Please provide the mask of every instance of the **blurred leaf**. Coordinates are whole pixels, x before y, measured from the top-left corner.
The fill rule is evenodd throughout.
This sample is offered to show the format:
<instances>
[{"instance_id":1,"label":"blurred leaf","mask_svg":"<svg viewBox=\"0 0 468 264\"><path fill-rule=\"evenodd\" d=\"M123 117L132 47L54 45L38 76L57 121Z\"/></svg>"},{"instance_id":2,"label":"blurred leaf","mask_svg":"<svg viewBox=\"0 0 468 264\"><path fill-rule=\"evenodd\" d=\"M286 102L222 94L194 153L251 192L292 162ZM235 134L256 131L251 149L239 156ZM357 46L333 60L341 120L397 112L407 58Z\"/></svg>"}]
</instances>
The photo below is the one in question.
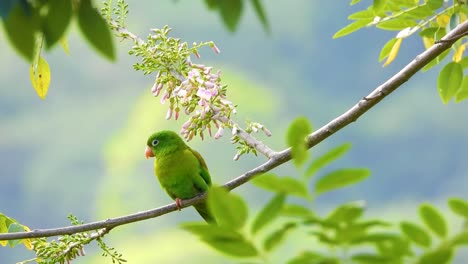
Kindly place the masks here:
<instances>
[{"instance_id":1,"label":"blurred leaf","mask_svg":"<svg viewBox=\"0 0 468 264\"><path fill-rule=\"evenodd\" d=\"M293 204L284 204L280 213L281 215L295 217L306 218L310 218L314 217L314 215L312 211L311 211L307 208L299 205Z\"/></svg>"},{"instance_id":2,"label":"blurred leaf","mask_svg":"<svg viewBox=\"0 0 468 264\"><path fill-rule=\"evenodd\" d=\"M315 187L315 191L317 195L339 188L341 188L361 181L365 179L370 175L370 171L367 169L341 169L332 172L324 176L317 181Z\"/></svg>"},{"instance_id":3,"label":"blurred leaf","mask_svg":"<svg viewBox=\"0 0 468 264\"><path fill-rule=\"evenodd\" d=\"M373 17L375 16L373 11L366 9L368 10L362 10L354 13L348 16L348 19L351 20L371 19L375 18Z\"/></svg>"},{"instance_id":4,"label":"blurred leaf","mask_svg":"<svg viewBox=\"0 0 468 264\"><path fill-rule=\"evenodd\" d=\"M106 22L100 14L96 9L92 7L90 0L81 0L78 10L78 24L83 34L89 42L94 48L108 59L112 61L115 60L115 51L114 44L112 40L112 36L109 28Z\"/></svg>"},{"instance_id":5,"label":"blurred leaf","mask_svg":"<svg viewBox=\"0 0 468 264\"><path fill-rule=\"evenodd\" d=\"M291 177L279 177L272 173L268 173L255 177L251 182L252 184L260 188L280 193L284 193L289 195L293 195L301 197L308 197L308 193L306 188L303 183Z\"/></svg>"},{"instance_id":6,"label":"blurred leaf","mask_svg":"<svg viewBox=\"0 0 468 264\"><path fill-rule=\"evenodd\" d=\"M382 11L384 8L386 4L387 0L373 0L373 7L374 13L378 13Z\"/></svg>"},{"instance_id":7,"label":"blurred leaf","mask_svg":"<svg viewBox=\"0 0 468 264\"><path fill-rule=\"evenodd\" d=\"M225 188L221 187L211 187L208 192L207 201L207 205L210 211L213 215L220 226L223 226L237 230L243 227L247 218L247 206L244 201L241 197L234 194L228 192Z\"/></svg>"},{"instance_id":8,"label":"blurred leaf","mask_svg":"<svg viewBox=\"0 0 468 264\"><path fill-rule=\"evenodd\" d=\"M422 72L424 72L428 70L434 66L440 63L450 52L450 50L447 50L435 58L430 62L427 64L422 68Z\"/></svg>"},{"instance_id":9,"label":"blurred leaf","mask_svg":"<svg viewBox=\"0 0 468 264\"><path fill-rule=\"evenodd\" d=\"M450 16L449 23L447 25L447 32L451 31L452 30L459 25L460 21L460 18L458 13L454 13Z\"/></svg>"},{"instance_id":10,"label":"blurred leaf","mask_svg":"<svg viewBox=\"0 0 468 264\"><path fill-rule=\"evenodd\" d=\"M337 159L343 155L351 148L351 144L350 143L346 143L337 147L336 147L315 160L310 164L305 173L305 177L309 177L315 174L316 172L324 167L333 161Z\"/></svg>"},{"instance_id":11,"label":"blurred leaf","mask_svg":"<svg viewBox=\"0 0 468 264\"><path fill-rule=\"evenodd\" d=\"M205 242L212 247L224 253L232 256L241 257L250 257L257 256L258 252L254 245L249 241L248 241L239 233L234 230L230 229L226 227L214 225L209 225L202 223L191 223L189 224L183 224L182 228L199 236L201 240Z\"/></svg>"},{"instance_id":12,"label":"blurred leaf","mask_svg":"<svg viewBox=\"0 0 468 264\"><path fill-rule=\"evenodd\" d=\"M449 15L445 14L441 14L437 16L436 21L439 27L445 28L448 24L450 20L450 19Z\"/></svg>"},{"instance_id":13,"label":"blurred leaf","mask_svg":"<svg viewBox=\"0 0 468 264\"><path fill-rule=\"evenodd\" d=\"M64 37L60 39L59 42L62 48L68 56L69 54L70 56L70 52L68 42L66 38Z\"/></svg>"},{"instance_id":14,"label":"blurred leaf","mask_svg":"<svg viewBox=\"0 0 468 264\"><path fill-rule=\"evenodd\" d=\"M427 0L427 4L431 9L436 10L443 6L443 0Z\"/></svg>"},{"instance_id":15,"label":"blurred leaf","mask_svg":"<svg viewBox=\"0 0 468 264\"><path fill-rule=\"evenodd\" d=\"M32 85L34 88L36 92L41 99L45 99L46 96L48 92L49 84L50 86L51 75L49 66L46 60L41 56L39 56L37 63L37 65L31 64L30 69L30 78Z\"/></svg>"},{"instance_id":16,"label":"blurred leaf","mask_svg":"<svg viewBox=\"0 0 468 264\"><path fill-rule=\"evenodd\" d=\"M70 23L72 15L72 5L70 0L50 0L48 3L48 11L47 15L44 19L43 24L43 30L47 48L51 47L58 41L62 38L67 28Z\"/></svg>"},{"instance_id":17,"label":"blurred leaf","mask_svg":"<svg viewBox=\"0 0 468 264\"><path fill-rule=\"evenodd\" d=\"M336 264L341 263L340 260L333 258L327 257L317 252L309 251L303 251L297 256L287 262L287 264Z\"/></svg>"},{"instance_id":18,"label":"blurred leaf","mask_svg":"<svg viewBox=\"0 0 468 264\"><path fill-rule=\"evenodd\" d=\"M353 244L372 243L387 242L391 242L399 238L398 235L390 233L372 233L370 234L366 234L352 241Z\"/></svg>"},{"instance_id":19,"label":"blurred leaf","mask_svg":"<svg viewBox=\"0 0 468 264\"><path fill-rule=\"evenodd\" d=\"M450 248L441 248L434 251L431 251L426 253L420 257L418 262L417 263L421 264L432 263L443 264L448 263L451 259L453 254L453 250Z\"/></svg>"},{"instance_id":20,"label":"blurred leaf","mask_svg":"<svg viewBox=\"0 0 468 264\"><path fill-rule=\"evenodd\" d=\"M381 22L380 22L375 26L378 28L386 30L401 30L406 28L411 27L417 26L417 22L411 19L407 19L400 18L396 19L388 20Z\"/></svg>"},{"instance_id":21,"label":"blurred leaf","mask_svg":"<svg viewBox=\"0 0 468 264\"><path fill-rule=\"evenodd\" d=\"M367 25L374 20L372 19L374 18L370 18L368 19L363 19L355 21L349 24L338 31L333 35L334 40L336 38L342 37L358 30Z\"/></svg>"},{"instance_id":22,"label":"blurred leaf","mask_svg":"<svg viewBox=\"0 0 468 264\"><path fill-rule=\"evenodd\" d=\"M354 202L350 203L344 204L336 208L326 219L326 221L341 223L343 222L348 223L354 222L356 220L361 217L363 213L365 208L365 204L362 202Z\"/></svg>"},{"instance_id":23,"label":"blurred leaf","mask_svg":"<svg viewBox=\"0 0 468 264\"><path fill-rule=\"evenodd\" d=\"M270 251L274 248L276 247L282 242L289 231L296 227L296 223L288 223L283 226L283 227L278 230L277 230L268 236L267 237L264 242L264 247L265 251Z\"/></svg>"},{"instance_id":24,"label":"blurred leaf","mask_svg":"<svg viewBox=\"0 0 468 264\"><path fill-rule=\"evenodd\" d=\"M391 49L386 61L383 65L384 67L390 64L396 57L399 51L403 38L397 38L397 39Z\"/></svg>"},{"instance_id":25,"label":"blurred leaf","mask_svg":"<svg viewBox=\"0 0 468 264\"><path fill-rule=\"evenodd\" d=\"M350 5L354 5L360 2L362 0L351 0L351 1Z\"/></svg>"},{"instance_id":26,"label":"blurred leaf","mask_svg":"<svg viewBox=\"0 0 468 264\"><path fill-rule=\"evenodd\" d=\"M448 201L449 208L455 213L459 215L468 219L468 202L467 202L464 200L457 198L450 198Z\"/></svg>"},{"instance_id":27,"label":"blurred leaf","mask_svg":"<svg viewBox=\"0 0 468 264\"><path fill-rule=\"evenodd\" d=\"M417 244L424 247L429 247L431 244L431 238L427 232L422 228L417 225L410 222L400 222L400 228L403 234L407 237L412 241Z\"/></svg>"},{"instance_id":28,"label":"blurred leaf","mask_svg":"<svg viewBox=\"0 0 468 264\"><path fill-rule=\"evenodd\" d=\"M454 245L467 245L468 243L468 231L464 231L459 234L456 235L452 240Z\"/></svg>"},{"instance_id":29,"label":"blurred leaf","mask_svg":"<svg viewBox=\"0 0 468 264\"><path fill-rule=\"evenodd\" d=\"M6 34L12 45L20 54L30 62L34 59L36 40L35 33L38 25L34 16L25 14L24 10L23 10L18 3L10 12L3 24Z\"/></svg>"},{"instance_id":30,"label":"blurred leaf","mask_svg":"<svg viewBox=\"0 0 468 264\"><path fill-rule=\"evenodd\" d=\"M4 0L0 1L0 18L5 19L18 1L19 0Z\"/></svg>"},{"instance_id":31,"label":"blurred leaf","mask_svg":"<svg viewBox=\"0 0 468 264\"><path fill-rule=\"evenodd\" d=\"M394 258L401 258L405 256L413 256L414 254L412 253L409 241L398 236L394 236L396 238L387 240L380 242L377 243L377 248L379 253L384 256L388 256Z\"/></svg>"},{"instance_id":32,"label":"blurred leaf","mask_svg":"<svg viewBox=\"0 0 468 264\"><path fill-rule=\"evenodd\" d=\"M330 246L335 246L339 244L339 242L328 233L320 231L311 231L310 234L317 237L319 241L325 244L332 245Z\"/></svg>"},{"instance_id":33,"label":"blurred leaf","mask_svg":"<svg viewBox=\"0 0 468 264\"><path fill-rule=\"evenodd\" d=\"M264 227L273 221L278 215L283 206L286 197L284 193L278 193L270 200L268 204L267 203L258 214L255 219L252 226L251 230L252 234L254 234L262 228Z\"/></svg>"},{"instance_id":34,"label":"blurred leaf","mask_svg":"<svg viewBox=\"0 0 468 264\"><path fill-rule=\"evenodd\" d=\"M450 62L442 69L439 75L438 80L438 91L443 103L447 104L457 92L462 82L463 76L463 71L462 66L458 63L454 62Z\"/></svg>"},{"instance_id":35,"label":"blurred leaf","mask_svg":"<svg viewBox=\"0 0 468 264\"><path fill-rule=\"evenodd\" d=\"M434 10L433 10L427 5L420 5L415 8L405 13L406 16L416 19L425 19L428 17L433 15L434 14Z\"/></svg>"},{"instance_id":36,"label":"blurred leaf","mask_svg":"<svg viewBox=\"0 0 468 264\"><path fill-rule=\"evenodd\" d=\"M304 163L308 157L308 151L306 143L306 136L312 132L312 128L310 123L306 117L299 117L294 120L290 123L287 133L287 143L291 148L291 153L293 160L294 164L298 167Z\"/></svg>"},{"instance_id":37,"label":"blurred leaf","mask_svg":"<svg viewBox=\"0 0 468 264\"><path fill-rule=\"evenodd\" d=\"M251 0L252 3L257 16L265 29L268 32L270 32L270 26L265 12L261 2L259 1L261 0Z\"/></svg>"},{"instance_id":38,"label":"blurred leaf","mask_svg":"<svg viewBox=\"0 0 468 264\"><path fill-rule=\"evenodd\" d=\"M208 9L213 10L217 8L218 8L218 0L205 0L205 3L208 8Z\"/></svg>"},{"instance_id":39,"label":"blurred leaf","mask_svg":"<svg viewBox=\"0 0 468 264\"><path fill-rule=\"evenodd\" d=\"M379 62L380 62L388 56L394 45L397 40L397 38L392 38L385 44L381 50L379 57Z\"/></svg>"},{"instance_id":40,"label":"blurred leaf","mask_svg":"<svg viewBox=\"0 0 468 264\"><path fill-rule=\"evenodd\" d=\"M468 98L468 76L464 76L462 82L460 86L460 88L455 95L455 102L458 103Z\"/></svg>"},{"instance_id":41,"label":"blurred leaf","mask_svg":"<svg viewBox=\"0 0 468 264\"><path fill-rule=\"evenodd\" d=\"M466 56L462 58L459 62L464 70L465 69L468 67L468 56Z\"/></svg>"},{"instance_id":42,"label":"blurred leaf","mask_svg":"<svg viewBox=\"0 0 468 264\"><path fill-rule=\"evenodd\" d=\"M423 221L426 225L428 227L436 234L440 237L442 238L446 237L447 233L447 225L442 215L436 208L431 205L426 203L427 204L422 204L419 209L419 214Z\"/></svg>"},{"instance_id":43,"label":"blurred leaf","mask_svg":"<svg viewBox=\"0 0 468 264\"><path fill-rule=\"evenodd\" d=\"M22 225L18 223L11 223L8 228L8 233L11 233L22 232L26 231ZM9 239L8 244L10 247L14 247L23 241L19 239L15 240L10 240Z\"/></svg>"},{"instance_id":44,"label":"blurred leaf","mask_svg":"<svg viewBox=\"0 0 468 264\"><path fill-rule=\"evenodd\" d=\"M220 9L220 13L222 17L223 21L226 26L231 32L235 31L241 16L242 12L242 0L218 0L218 5Z\"/></svg>"},{"instance_id":45,"label":"blurred leaf","mask_svg":"<svg viewBox=\"0 0 468 264\"><path fill-rule=\"evenodd\" d=\"M360 253L352 256L351 259L356 263L371 264L375 264L373 263L379 264L392 263L392 259L391 259L387 257L373 254L365 253Z\"/></svg>"}]
</instances>

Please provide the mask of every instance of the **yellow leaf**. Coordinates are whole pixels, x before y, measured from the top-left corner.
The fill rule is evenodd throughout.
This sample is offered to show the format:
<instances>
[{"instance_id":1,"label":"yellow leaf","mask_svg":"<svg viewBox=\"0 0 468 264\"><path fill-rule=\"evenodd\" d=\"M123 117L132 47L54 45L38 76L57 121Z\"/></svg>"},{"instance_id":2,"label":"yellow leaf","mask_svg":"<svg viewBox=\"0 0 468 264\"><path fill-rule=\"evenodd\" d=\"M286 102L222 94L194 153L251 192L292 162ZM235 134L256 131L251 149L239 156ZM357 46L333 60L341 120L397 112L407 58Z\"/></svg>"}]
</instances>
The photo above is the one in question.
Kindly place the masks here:
<instances>
[{"instance_id":1,"label":"yellow leaf","mask_svg":"<svg viewBox=\"0 0 468 264\"><path fill-rule=\"evenodd\" d=\"M21 241L28 250L32 250L32 248L33 248L31 239L22 239ZM29 232L30 230L30 228L24 225L22 225L23 228L25 232Z\"/></svg>"},{"instance_id":2,"label":"yellow leaf","mask_svg":"<svg viewBox=\"0 0 468 264\"><path fill-rule=\"evenodd\" d=\"M62 37L59 41L60 44L63 49L67 55L70 55L70 52L67 39L64 37Z\"/></svg>"},{"instance_id":3,"label":"yellow leaf","mask_svg":"<svg viewBox=\"0 0 468 264\"><path fill-rule=\"evenodd\" d=\"M440 26L438 27L446 27L450 20L450 16L446 14L442 14L442 15L437 16L436 20L438 25Z\"/></svg>"},{"instance_id":4,"label":"yellow leaf","mask_svg":"<svg viewBox=\"0 0 468 264\"><path fill-rule=\"evenodd\" d=\"M423 43L426 49L428 49L432 46L433 46L435 42L434 39L435 38L423 37L422 36Z\"/></svg>"},{"instance_id":5,"label":"yellow leaf","mask_svg":"<svg viewBox=\"0 0 468 264\"><path fill-rule=\"evenodd\" d=\"M46 60L41 56L40 55L38 60L37 65L32 64L30 68L30 76L31 82L35 90L41 99L44 99L47 94L50 82L50 69L48 64Z\"/></svg>"},{"instance_id":6,"label":"yellow leaf","mask_svg":"<svg viewBox=\"0 0 468 264\"><path fill-rule=\"evenodd\" d=\"M398 38L396 42L394 44L388 56L386 61L383 66L385 67L386 66L390 64L396 57L399 51L399 49L401 45L403 39L402 38Z\"/></svg>"},{"instance_id":7,"label":"yellow leaf","mask_svg":"<svg viewBox=\"0 0 468 264\"><path fill-rule=\"evenodd\" d=\"M460 62L461 59L466 47L465 45L460 45L458 49L456 51L453 56L453 61L456 62Z\"/></svg>"}]
</instances>

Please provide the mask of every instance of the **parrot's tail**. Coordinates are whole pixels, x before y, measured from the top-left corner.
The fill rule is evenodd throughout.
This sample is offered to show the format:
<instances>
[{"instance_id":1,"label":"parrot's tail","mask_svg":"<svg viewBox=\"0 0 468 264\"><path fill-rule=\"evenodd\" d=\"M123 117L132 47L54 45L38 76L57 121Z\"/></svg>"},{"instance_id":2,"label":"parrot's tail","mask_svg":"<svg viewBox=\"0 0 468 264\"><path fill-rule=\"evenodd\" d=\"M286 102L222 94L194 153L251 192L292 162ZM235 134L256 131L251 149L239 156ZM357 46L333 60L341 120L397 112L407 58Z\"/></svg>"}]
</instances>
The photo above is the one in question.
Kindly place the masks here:
<instances>
[{"instance_id":1,"label":"parrot's tail","mask_svg":"<svg viewBox=\"0 0 468 264\"><path fill-rule=\"evenodd\" d=\"M210 214L208 210L205 202L202 203L194 205L194 207L197 211L202 217L204 220L210 224L216 224L216 221L214 217Z\"/></svg>"}]
</instances>

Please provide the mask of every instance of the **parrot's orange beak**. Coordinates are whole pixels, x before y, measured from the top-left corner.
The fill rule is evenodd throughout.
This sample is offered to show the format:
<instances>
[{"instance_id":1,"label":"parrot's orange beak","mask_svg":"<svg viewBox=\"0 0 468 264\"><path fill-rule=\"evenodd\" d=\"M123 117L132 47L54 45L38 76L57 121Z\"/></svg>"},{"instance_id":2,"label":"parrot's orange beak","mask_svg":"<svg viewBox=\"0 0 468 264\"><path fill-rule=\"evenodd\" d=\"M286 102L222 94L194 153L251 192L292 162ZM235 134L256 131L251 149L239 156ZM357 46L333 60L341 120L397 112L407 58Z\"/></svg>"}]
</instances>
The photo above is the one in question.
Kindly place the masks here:
<instances>
[{"instance_id":1,"label":"parrot's orange beak","mask_svg":"<svg viewBox=\"0 0 468 264\"><path fill-rule=\"evenodd\" d=\"M149 146L146 146L145 153L146 160L147 159L151 157L154 157L154 154Z\"/></svg>"}]
</instances>

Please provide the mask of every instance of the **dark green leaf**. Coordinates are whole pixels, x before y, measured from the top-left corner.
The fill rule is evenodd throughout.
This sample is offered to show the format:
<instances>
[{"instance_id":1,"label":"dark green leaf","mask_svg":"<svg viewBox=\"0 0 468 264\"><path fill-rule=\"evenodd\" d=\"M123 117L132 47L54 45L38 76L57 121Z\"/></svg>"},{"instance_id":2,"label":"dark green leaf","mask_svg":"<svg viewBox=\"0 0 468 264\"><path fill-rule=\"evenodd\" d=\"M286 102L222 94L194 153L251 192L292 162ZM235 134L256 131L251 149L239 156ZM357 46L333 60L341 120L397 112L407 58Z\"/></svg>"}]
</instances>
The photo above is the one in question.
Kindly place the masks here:
<instances>
[{"instance_id":1,"label":"dark green leaf","mask_svg":"<svg viewBox=\"0 0 468 264\"><path fill-rule=\"evenodd\" d=\"M70 0L50 0L48 3L49 10L46 17L44 19L43 30L46 42L47 49L51 47L62 38L71 20L72 12L72 5Z\"/></svg>"},{"instance_id":2,"label":"dark green leaf","mask_svg":"<svg viewBox=\"0 0 468 264\"><path fill-rule=\"evenodd\" d=\"M453 255L453 250L450 248L441 248L434 251L428 252L421 256L418 262L416 262L420 264L433 263L442 264L449 263Z\"/></svg>"},{"instance_id":3,"label":"dark green leaf","mask_svg":"<svg viewBox=\"0 0 468 264\"><path fill-rule=\"evenodd\" d=\"M223 21L226 26L231 32L235 31L242 13L242 1L240 0L218 0L218 4L220 9L220 13L222 17Z\"/></svg>"},{"instance_id":4,"label":"dark green leaf","mask_svg":"<svg viewBox=\"0 0 468 264\"><path fill-rule=\"evenodd\" d=\"M440 28L438 27L429 27L420 31L419 34L422 37L434 38L435 40L435 35L438 30L440 30Z\"/></svg>"},{"instance_id":5,"label":"dark green leaf","mask_svg":"<svg viewBox=\"0 0 468 264\"><path fill-rule=\"evenodd\" d=\"M281 215L295 217L304 218L309 219L314 217L314 213L307 208L299 205L293 204L285 204L282 209L280 213Z\"/></svg>"},{"instance_id":6,"label":"dark green leaf","mask_svg":"<svg viewBox=\"0 0 468 264\"><path fill-rule=\"evenodd\" d=\"M3 0L1 1L0 2L0 18L5 19L16 4L17 4L18 0Z\"/></svg>"},{"instance_id":7,"label":"dark green leaf","mask_svg":"<svg viewBox=\"0 0 468 264\"><path fill-rule=\"evenodd\" d=\"M363 253L359 253L361 254L356 254L351 257L351 258L355 263L372 264L379 264L392 263L392 259L385 256L375 255L376 254Z\"/></svg>"},{"instance_id":8,"label":"dark green leaf","mask_svg":"<svg viewBox=\"0 0 468 264\"><path fill-rule=\"evenodd\" d=\"M431 244L431 238L427 232L422 228L417 225L410 222L403 222L400 224L400 228L404 235L410 239L410 240L419 245L425 247L429 247Z\"/></svg>"},{"instance_id":9,"label":"dark green leaf","mask_svg":"<svg viewBox=\"0 0 468 264\"><path fill-rule=\"evenodd\" d=\"M455 102L458 103L463 100L464 100L468 98L468 76L464 76L461 84L460 88L455 95ZM467 56L466 58L468 58Z\"/></svg>"},{"instance_id":10,"label":"dark green leaf","mask_svg":"<svg viewBox=\"0 0 468 264\"><path fill-rule=\"evenodd\" d=\"M308 197L307 189L303 183L291 177L279 177L272 173L269 173L258 176L251 181L255 186L271 191L293 195L301 197Z\"/></svg>"},{"instance_id":11,"label":"dark green leaf","mask_svg":"<svg viewBox=\"0 0 468 264\"><path fill-rule=\"evenodd\" d=\"M291 154L294 160L294 164L298 167L304 163L308 157L308 152L306 142L306 136L312 132L312 128L310 122L304 117L299 117L292 121L292 122L289 126L287 133L287 143L291 148Z\"/></svg>"},{"instance_id":12,"label":"dark green leaf","mask_svg":"<svg viewBox=\"0 0 468 264\"><path fill-rule=\"evenodd\" d=\"M353 222L363 215L361 214L363 214L365 208L365 204L362 202L354 202L350 203L344 204L336 208L326 219L326 221L334 222L339 223L349 223Z\"/></svg>"},{"instance_id":13,"label":"dark green leaf","mask_svg":"<svg viewBox=\"0 0 468 264\"><path fill-rule=\"evenodd\" d=\"M205 0L205 3L208 8L208 9L213 10L218 8L218 1L216 0Z\"/></svg>"},{"instance_id":14,"label":"dark green leaf","mask_svg":"<svg viewBox=\"0 0 468 264\"><path fill-rule=\"evenodd\" d=\"M384 8L386 4L387 0L373 0L373 7L374 13L378 13L382 11Z\"/></svg>"},{"instance_id":15,"label":"dark green leaf","mask_svg":"<svg viewBox=\"0 0 468 264\"><path fill-rule=\"evenodd\" d=\"M436 234L440 237L442 238L446 237L447 233L447 225L442 215L436 208L431 205L426 203L427 204L422 204L419 209L419 214L421 218L426 225L428 227Z\"/></svg>"},{"instance_id":16,"label":"dark green leaf","mask_svg":"<svg viewBox=\"0 0 468 264\"><path fill-rule=\"evenodd\" d=\"M279 193L274 196L266 206L259 212L254 221L251 230L252 234L254 234L262 228L273 221L277 216L282 208L286 197L284 193Z\"/></svg>"},{"instance_id":17,"label":"dark green leaf","mask_svg":"<svg viewBox=\"0 0 468 264\"><path fill-rule=\"evenodd\" d=\"M341 169L332 172L324 176L318 180L315 186L315 191L317 195L339 188L341 188L361 181L365 179L370 175L370 171L367 169Z\"/></svg>"},{"instance_id":18,"label":"dark green leaf","mask_svg":"<svg viewBox=\"0 0 468 264\"><path fill-rule=\"evenodd\" d=\"M243 227L247 218L247 206L244 201L241 197L234 194L228 192L225 188L221 187L211 187L208 192L207 200L207 204L208 208L215 218L217 222L220 226L225 226L232 229L237 230Z\"/></svg>"},{"instance_id":19,"label":"dark green leaf","mask_svg":"<svg viewBox=\"0 0 468 264\"><path fill-rule=\"evenodd\" d=\"M431 9L436 10L443 6L443 0L428 0L427 3L427 4Z\"/></svg>"},{"instance_id":20,"label":"dark green leaf","mask_svg":"<svg viewBox=\"0 0 468 264\"><path fill-rule=\"evenodd\" d=\"M363 19L356 21L353 22L344 27L335 33L333 36L334 40L336 38L342 37L358 30L369 24L374 19L368 18L370 19Z\"/></svg>"},{"instance_id":21,"label":"dark green leaf","mask_svg":"<svg viewBox=\"0 0 468 264\"><path fill-rule=\"evenodd\" d=\"M99 52L107 58L112 61L116 58L114 44L112 40L112 36L109 28L106 22L100 14L96 9L92 7L90 0L81 0L78 11L78 24L82 33L93 47Z\"/></svg>"},{"instance_id":22,"label":"dark green leaf","mask_svg":"<svg viewBox=\"0 0 468 264\"><path fill-rule=\"evenodd\" d=\"M263 26L267 32L270 32L270 26L265 12L260 0L251 0L256 14Z\"/></svg>"},{"instance_id":23,"label":"dark green leaf","mask_svg":"<svg viewBox=\"0 0 468 264\"><path fill-rule=\"evenodd\" d=\"M386 30L400 30L404 29L408 27L413 27L417 25L417 22L413 21L415 20L410 19L396 18L398 19L387 20L379 23L375 26L378 28Z\"/></svg>"},{"instance_id":24,"label":"dark green leaf","mask_svg":"<svg viewBox=\"0 0 468 264\"><path fill-rule=\"evenodd\" d=\"M30 62L32 62L35 53L36 41L35 33L37 29L38 24L34 16L25 14L24 10L23 10L18 3L10 12L3 24L6 34L12 45L20 54Z\"/></svg>"},{"instance_id":25,"label":"dark green leaf","mask_svg":"<svg viewBox=\"0 0 468 264\"><path fill-rule=\"evenodd\" d=\"M448 200L448 202L449 208L455 213L468 219L468 202L467 202L464 200L457 198L452 198Z\"/></svg>"},{"instance_id":26,"label":"dark green leaf","mask_svg":"<svg viewBox=\"0 0 468 264\"><path fill-rule=\"evenodd\" d=\"M265 251L270 251L281 243L289 231L296 227L296 223L289 223L285 225L280 229L274 232L268 236L267 237L264 242L264 247Z\"/></svg>"},{"instance_id":27,"label":"dark green leaf","mask_svg":"<svg viewBox=\"0 0 468 264\"><path fill-rule=\"evenodd\" d=\"M379 62L380 62L386 58L389 54L397 40L397 38L392 38L385 44L381 50L379 57Z\"/></svg>"},{"instance_id":28,"label":"dark green leaf","mask_svg":"<svg viewBox=\"0 0 468 264\"><path fill-rule=\"evenodd\" d=\"M447 104L457 92L462 82L463 76L463 71L462 66L458 63L454 62L450 62L442 69L439 75L438 80L438 91L443 103Z\"/></svg>"},{"instance_id":29,"label":"dark green leaf","mask_svg":"<svg viewBox=\"0 0 468 264\"><path fill-rule=\"evenodd\" d=\"M223 253L233 256L240 257L252 257L258 255L258 252L254 245L249 241L246 240L241 234L234 230L224 227L215 225L211 225L196 223L186 224L182 225L182 228L199 236L201 240L205 242L209 245Z\"/></svg>"},{"instance_id":30,"label":"dark green leaf","mask_svg":"<svg viewBox=\"0 0 468 264\"><path fill-rule=\"evenodd\" d=\"M351 145L350 143L347 143L334 148L322 156L314 160L309 166L306 171L305 176L309 177L313 175L319 170L327 165L333 161L337 159L343 155L350 149Z\"/></svg>"}]
</instances>

